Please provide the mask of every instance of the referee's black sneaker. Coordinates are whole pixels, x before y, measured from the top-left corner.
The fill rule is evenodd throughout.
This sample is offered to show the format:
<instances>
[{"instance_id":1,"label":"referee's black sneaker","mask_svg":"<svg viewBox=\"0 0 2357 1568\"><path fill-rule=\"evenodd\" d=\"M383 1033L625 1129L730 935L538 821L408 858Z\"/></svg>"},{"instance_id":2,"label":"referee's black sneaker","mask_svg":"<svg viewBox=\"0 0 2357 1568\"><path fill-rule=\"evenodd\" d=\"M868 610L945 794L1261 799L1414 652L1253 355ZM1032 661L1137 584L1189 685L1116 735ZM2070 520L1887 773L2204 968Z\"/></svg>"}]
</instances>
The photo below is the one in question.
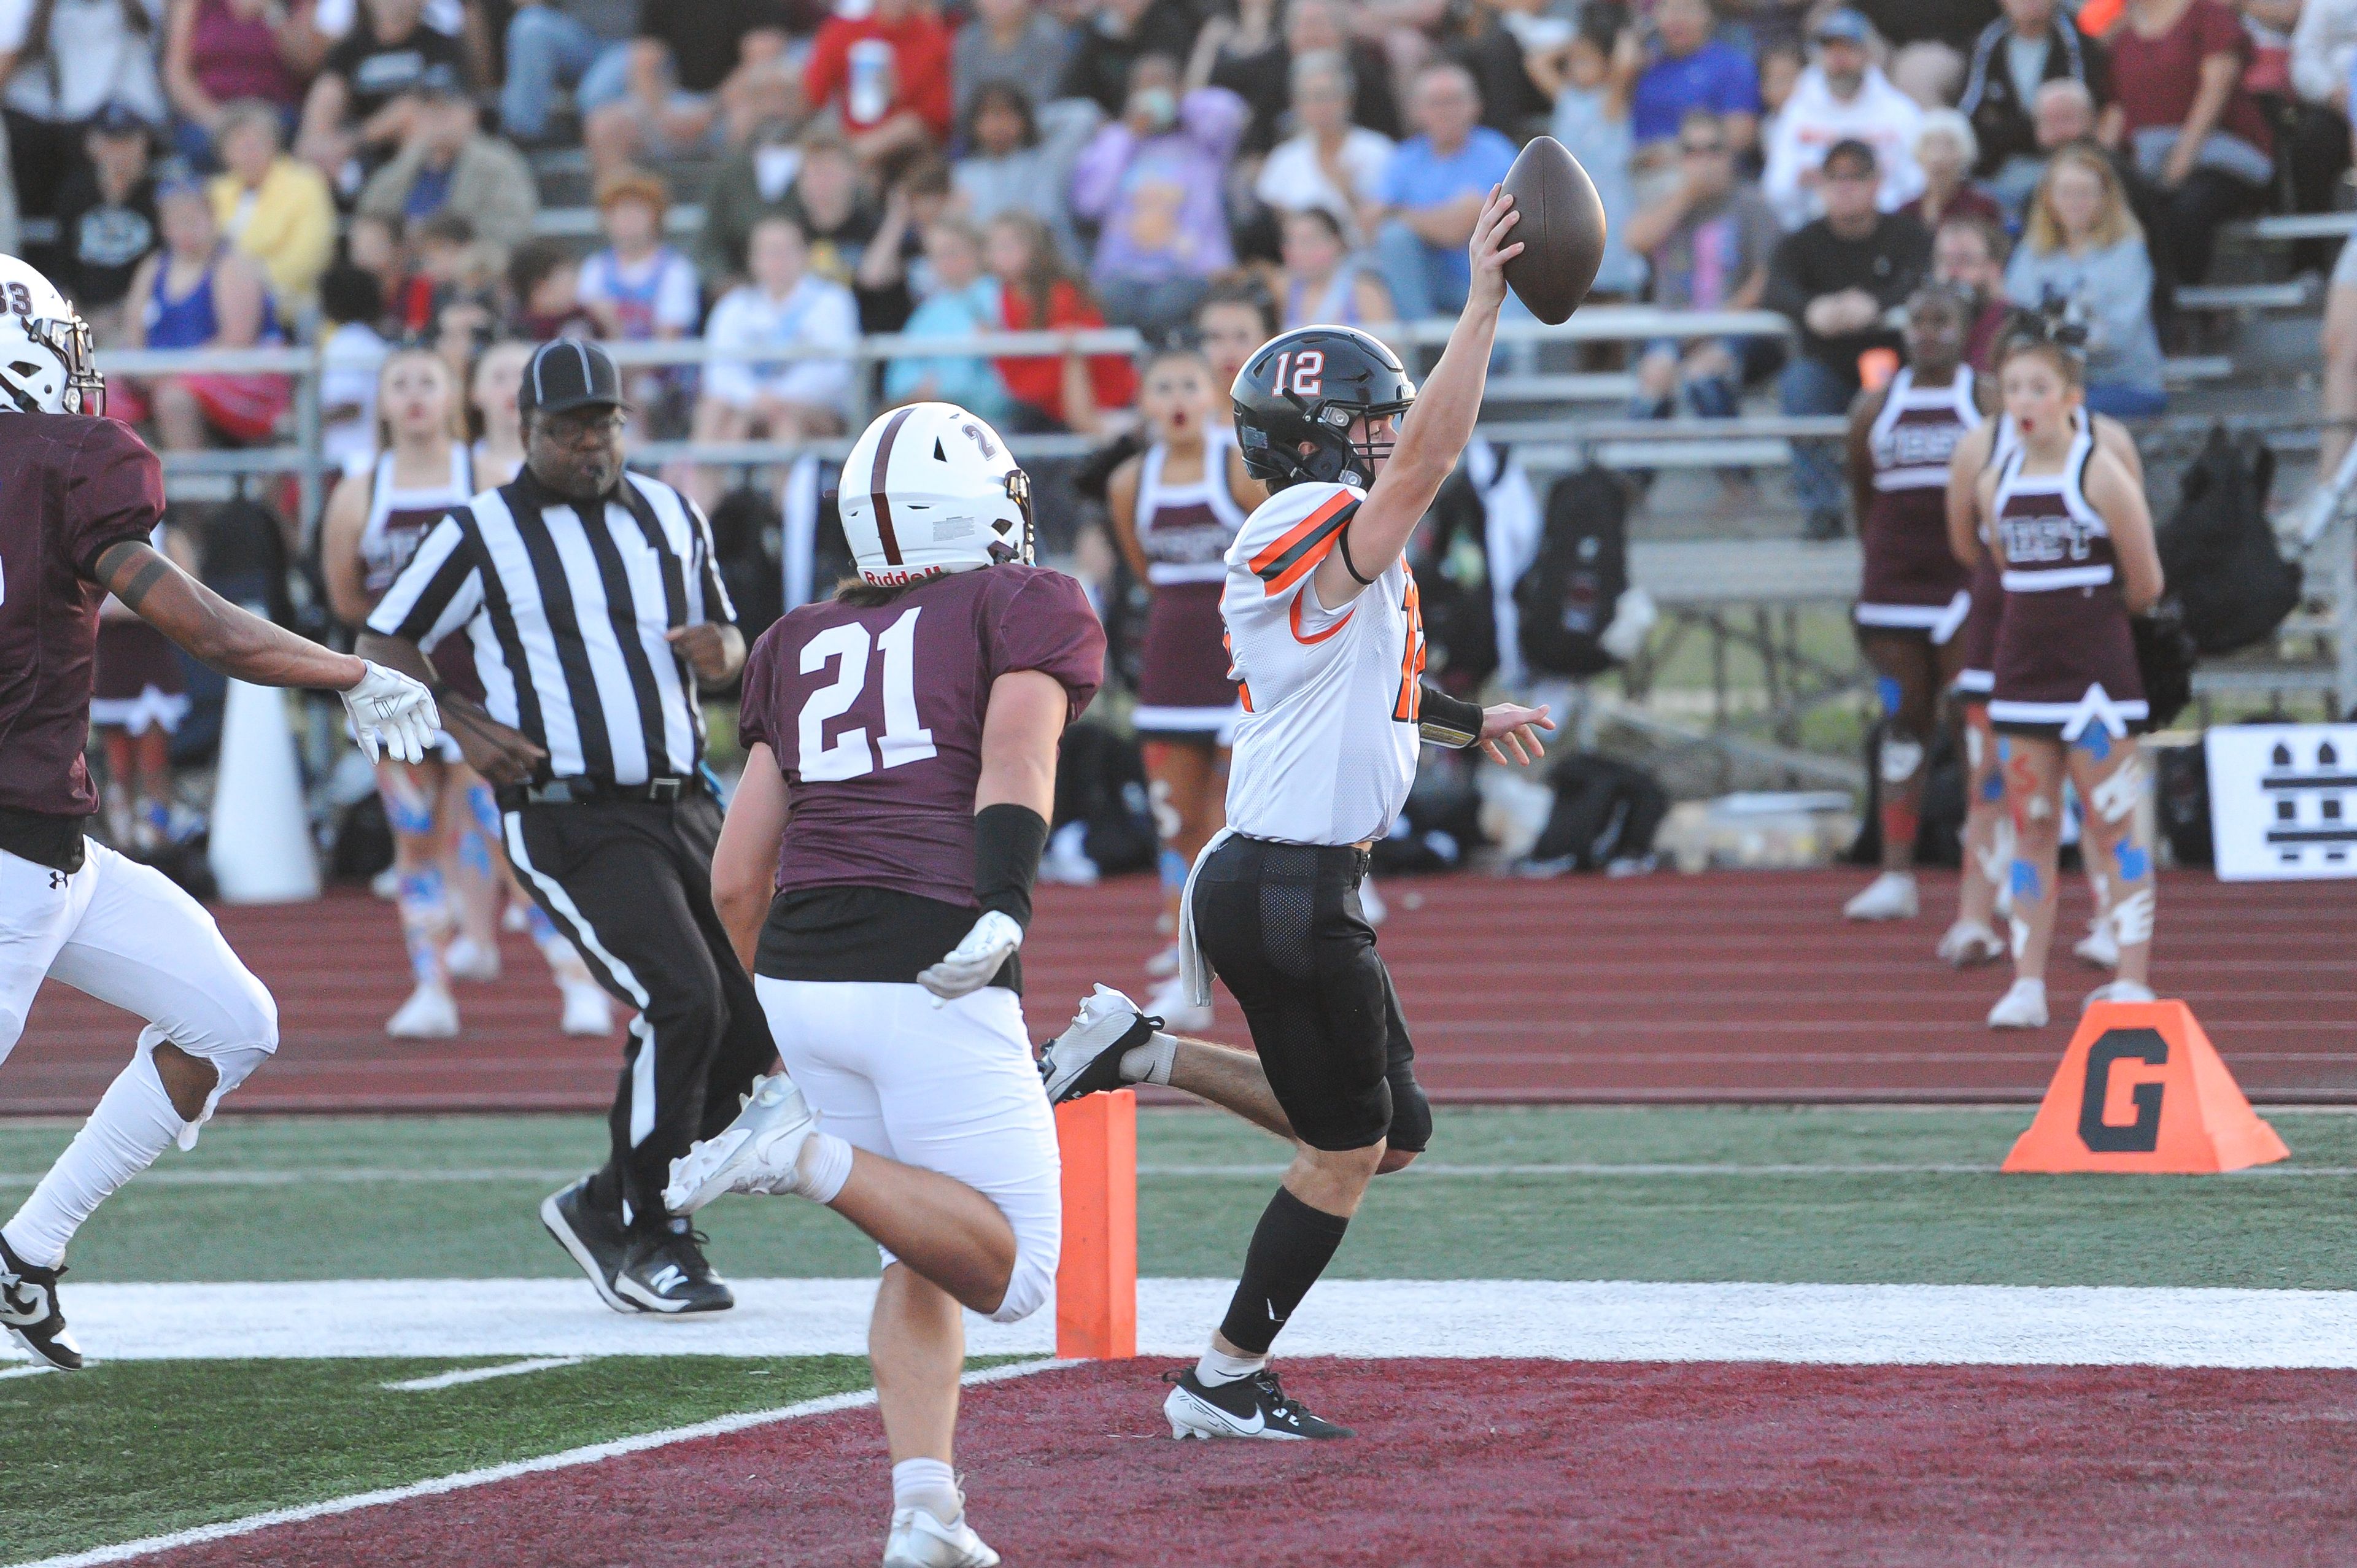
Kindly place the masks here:
<instances>
[{"instance_id":1,"label":"referee's black sneaker","mask_svg":"<svg viewBox=\"0 0 2357 1568\"><path fill-rule=\"evenodd\" d=\"M19 1258L0 1235L0 1321L21 1344L57 1369L81 1369L84 1364L83 1356L69 1333L58 1299L57 1283L65 1269L37 1267Z\"/></svg>"},{"instance_id":2,"label":"referee's black sneaker","mask_svg":"<svg viewBox=\"0 0 2357 1568\"><path fill-rule=\"evenodd\" d=\"M704 1234L692 1229L686 1220L673 1218L635 1231L613 1288L640 1309L666 1315L721 1311L734 1306L733 1292L713 1270L701 1251Z\"/></svg>"},{"instance_id":3,"label":"referee's black sneaker","mask_svg":"<svg viewBox=\"0 0 2357 1568\"><path fill-rule=\"evenodd\" d=\"M544 1226L587 1275L601 1300L617 1312L634 1313L647 1309L618 1294L617 1283L631 1244L619 1206L608 1209L592 1197L592 1176L586 1176L544 1199L539 1211Z\"/></svg>"},{"instance_id":4,"label":"referee's black sneaker","mask_svg":"<svg viewBox=\"0 0 2357 1568\"><path fill-rule=\"evenodd\" d=\"M1165 1380L1174 1385L1164 1407L1174 1439L1239 1438L1270 1440L1318 1440L1352 1437L1353 1430L1318 1417L1282 1391L1276 1374L1267 1368L1249 1377L1216 1386L1205 1386L1192 1367L1174 1374L1165 1374Z\"/></svg>"},{"instance_id":5,"label":"referee's black sneaker","mask_svg":"<svg viewBox=\"0 0 2357 1568\"><path fill-rule=\"evenodd\" d=\"M1100 983L1082 1004L1068 1029L1044 1047L1038 1066L1051 1105L1125 1086L1122 1061L1126 1052L1153 1039L1164 1020L1143 1014L1125 993Z\"/></svg>"}]
</instances>

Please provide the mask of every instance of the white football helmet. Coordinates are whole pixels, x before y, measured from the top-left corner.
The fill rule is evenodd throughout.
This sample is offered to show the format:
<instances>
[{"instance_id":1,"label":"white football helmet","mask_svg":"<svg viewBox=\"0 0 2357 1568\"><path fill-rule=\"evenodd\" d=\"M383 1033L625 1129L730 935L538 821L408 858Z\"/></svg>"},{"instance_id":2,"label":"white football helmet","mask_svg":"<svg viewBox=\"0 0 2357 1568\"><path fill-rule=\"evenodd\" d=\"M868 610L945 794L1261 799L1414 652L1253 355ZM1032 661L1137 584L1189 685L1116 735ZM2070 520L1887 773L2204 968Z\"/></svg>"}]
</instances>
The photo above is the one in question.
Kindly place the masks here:
<instances>
[{"instance_id":1,"label":"white football helmet","mask_svg":"<svg viewBox=\"0 0 2357 1568\"><path fill-rule=\"evenodd\" d=\"M987 422L962 408L946 403L918 403L889 411L874 421L853 446L838 482L838 508L845 536L864 582L889 586L1012 561L1033 562L1033 528L1029 479Z\"/></svg>"},{"instance_id":2,"label":"white football helmet","mask_svg":"<svg viewBox=\"0 0 2357 1568\"><path fill-rule=\"evenodd\" d=\"M0 412L103 414L104 380L96 368L91 328L61 294L42 274L18 258L0 254Z\"/></svg>"}]
</instances>

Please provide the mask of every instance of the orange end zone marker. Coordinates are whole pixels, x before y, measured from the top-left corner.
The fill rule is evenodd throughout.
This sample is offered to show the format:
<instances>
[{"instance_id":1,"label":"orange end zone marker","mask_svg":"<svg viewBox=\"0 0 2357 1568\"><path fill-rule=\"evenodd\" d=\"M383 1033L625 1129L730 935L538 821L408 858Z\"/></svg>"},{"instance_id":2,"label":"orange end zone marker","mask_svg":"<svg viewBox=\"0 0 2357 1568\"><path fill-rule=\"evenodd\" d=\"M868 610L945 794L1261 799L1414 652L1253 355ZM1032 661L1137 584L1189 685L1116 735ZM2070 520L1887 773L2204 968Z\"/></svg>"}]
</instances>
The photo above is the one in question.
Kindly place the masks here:
<instances>
[{"instance_id":1,"label":"orange end zone marker","mask_svg":"<svg viewBox=\"0 0 2357 1568\"><path fill-rule=\"evenodd\" d=\"M2255 1113L2190 1011L2180 1000L2142 1004L2100 1003L2088 1009L2066 1051L2031 1126L2018 1140L2001 1169L2008 1173L2123 1172L2154 1174L2209 1174L2284 1160L2289 1153L2276 1131Z\"/></svg>"},{"instance_id":2,"label":"orange end zone marker","mask_svg":"<svg viewBox=\"0 0 2357 1568\"><path fill-rule=\"evenodd\" d=\"M1069 1359L1126 1359L1136 1355L1136 1104L1135 1091L1124 1090L1073 1100L1055 1108L1062 1170L1063 1235L1056 1293L1057 1356Z\"/></svg>"}]
</instances>

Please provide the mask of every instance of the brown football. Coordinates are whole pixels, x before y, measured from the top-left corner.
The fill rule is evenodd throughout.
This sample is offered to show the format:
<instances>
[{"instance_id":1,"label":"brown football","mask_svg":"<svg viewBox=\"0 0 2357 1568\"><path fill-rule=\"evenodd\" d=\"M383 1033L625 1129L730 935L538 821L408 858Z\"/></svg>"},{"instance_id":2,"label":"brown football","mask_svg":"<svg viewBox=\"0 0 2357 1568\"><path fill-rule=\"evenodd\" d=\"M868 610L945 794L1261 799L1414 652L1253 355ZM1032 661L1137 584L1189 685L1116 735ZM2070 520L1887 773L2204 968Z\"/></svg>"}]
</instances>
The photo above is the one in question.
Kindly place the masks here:
<instances>
[{"instance_id":1,"label":"brown football","mask_svg":"<svg viewBox=\"0 0 2357 1568\"><path fill-rule=\"evenodd\" d=\"M1503 180L1503 192L1513 197L1520 218L1508 238L1523 245L1523 252L1505 263L1508 285L1539 319L1549 324L1564 323L1583 301L1600 264L1608 224L1593 181L1566 147L1553 137L1541 134L1523 147Z\"/></svg>"}]
</instances>

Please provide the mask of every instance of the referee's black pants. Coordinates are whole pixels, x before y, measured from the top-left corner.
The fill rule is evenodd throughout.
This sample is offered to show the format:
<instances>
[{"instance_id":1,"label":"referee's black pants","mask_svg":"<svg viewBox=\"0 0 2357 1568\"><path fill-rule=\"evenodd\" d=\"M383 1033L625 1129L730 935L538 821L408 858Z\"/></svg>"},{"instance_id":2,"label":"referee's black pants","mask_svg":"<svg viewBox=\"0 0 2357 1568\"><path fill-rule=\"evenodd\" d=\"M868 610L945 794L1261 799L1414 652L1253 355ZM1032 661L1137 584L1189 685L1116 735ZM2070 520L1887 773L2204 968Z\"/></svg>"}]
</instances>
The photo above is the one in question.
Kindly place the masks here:
<instances>
[{"instance_id":1,"label":"referee's black pants","mask_svg":"<svg viewBox=\"0 0 2357 1568\"><path fill-rule=\"evenodd\" d=\"M751 983L734 953L713 905L709 866L723 819L719 805L700 791L676 801L527 804L504 814L507 851L524 886L560 929L571 937L601 985L639 1016L630 1025L610 1125L613 1155L593 1189L604 1200L617 1183L634 1225L660 1221L671 1160L726 1127L739 1111L739 1098L774 1060L775 1049Z\"/></svg>"}]
</instances>

